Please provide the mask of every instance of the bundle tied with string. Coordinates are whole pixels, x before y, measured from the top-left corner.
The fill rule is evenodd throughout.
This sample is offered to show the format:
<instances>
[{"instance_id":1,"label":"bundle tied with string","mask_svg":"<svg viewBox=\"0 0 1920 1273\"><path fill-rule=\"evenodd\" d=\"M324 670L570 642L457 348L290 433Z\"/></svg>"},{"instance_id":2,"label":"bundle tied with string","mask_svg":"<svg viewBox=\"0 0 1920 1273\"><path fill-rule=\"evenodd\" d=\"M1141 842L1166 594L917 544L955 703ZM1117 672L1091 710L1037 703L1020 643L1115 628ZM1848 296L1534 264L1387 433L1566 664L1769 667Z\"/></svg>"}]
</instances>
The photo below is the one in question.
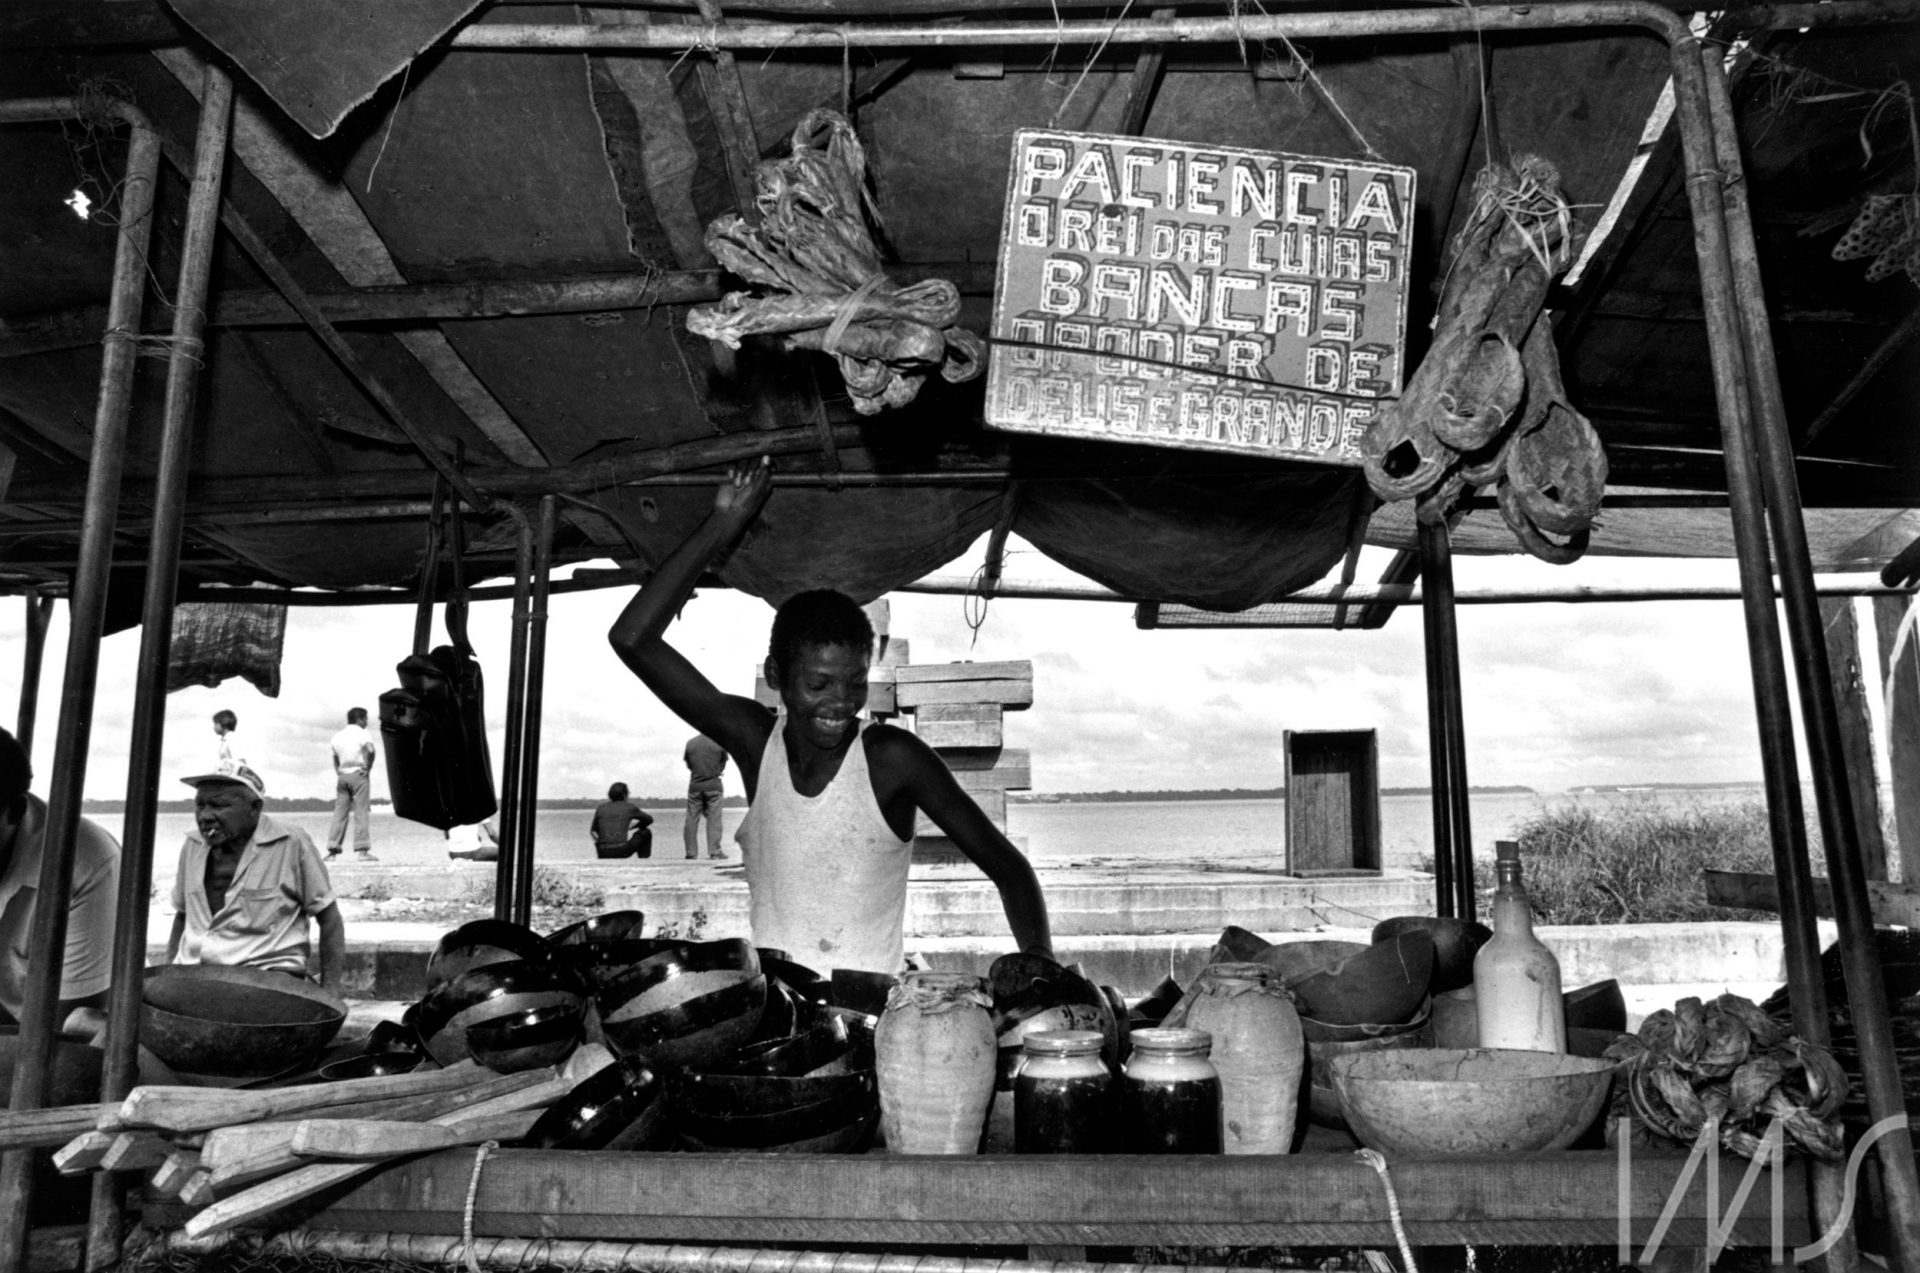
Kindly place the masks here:
<instances>
[{"instance_id":1,"label":"bundle tied with string","mask_svg":"<svg viewBox=\"0 0 1920 1273\"><path fill-rule=\"evenodd\" d=\"M975 333L954 325L961 309L958 288L938 278L902 288L887 277L872 233L880 218L866 187L865 151L848 120L830 109L810 111L793 131L790 156L760 163L756 170L756 225L736 213L717 218L707 228L706 245L725 268L767 293L733 292L712 305L694 306L687 318L688 330L736 349L747 335L783 333L785 348L818 350L835 356L857 412L868 415L912 401L925 377L935 371L951 383L972 379L984 369L984 342Z\"/></svg>"},{"instance_id":2,"label":"bundle tied with string","mask_svg":"<svg viewBox=\"0 0 1920 1273\"><path fill-rule=\"evenodd\" d=\"M1550 327L1541 315L1549 284L1573 261L1583 233L1559 187L1558 170L1544 158L1523 154L1510 165L1492 164L1475 177L1473 211L1451 244L1432 346L1400 398L1375 415L1361 446L1369 485L1383 501L1414 500L1419 521L1440 524L1470 487L1495 487L1502 515L1528 553L1561 565L1583 556L1604 492L1607 463L1598 435L1567 399Z\"/></svg>"}]
</instances>

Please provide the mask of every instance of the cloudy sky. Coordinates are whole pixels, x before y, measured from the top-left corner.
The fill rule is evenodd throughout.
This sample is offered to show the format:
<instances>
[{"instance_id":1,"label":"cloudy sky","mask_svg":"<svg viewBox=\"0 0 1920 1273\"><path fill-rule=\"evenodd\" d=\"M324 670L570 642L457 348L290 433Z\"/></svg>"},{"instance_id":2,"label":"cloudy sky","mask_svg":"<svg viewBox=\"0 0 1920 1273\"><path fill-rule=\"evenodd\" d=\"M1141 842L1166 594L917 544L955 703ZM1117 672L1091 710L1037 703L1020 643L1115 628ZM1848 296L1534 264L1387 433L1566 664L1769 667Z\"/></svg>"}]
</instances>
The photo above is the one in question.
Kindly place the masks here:
<instances>
[{"instance_id":1,"label":"cloudy sky","mask_svg":"<svg viewBox=\"0 0 1920 1273\"><path fill-rule=\"evenodd\" d=\"M891 630L910 642L912 661L1032 659L1035 706L1008 718L1008 745L1031 748L1036 791L1281 786L1283 730L1369 727L1378 731L1383 785L1416 786L1428 783L1422 635L1418 611L1404 608L1381 631L1137 631L1127 604L1009 599L992 602L975 639L962 597L894 594ZM1475 784L1523 784L1548 792L1592 782L1757 780L1760 776L1740 610L1736 601L1467 606L1459 608L1470 777ZM242 680L170 695L164 773L184 775L214 756L211 713L229 707L240 717L236 750L263 771L273 795L331 796L327 740L354 704L373 710L411 643L412 606L290 610L280 697L268 700ZM614 779L647 796L684 792L680 750L688 734L613 657L604 634L630 592L620 589L552 598L540 790L545 797L600 795ZM671 636L722 688L748 693L772 611L755 599L721 591L696 597ZM123 798L138 631L105 641L85 792L92 798ZM1558 569L1521 558L1458 558L1458 587L1644 579L1733 583L1732 564L1593 561ZM471 631L488 680L495 763L500 759L511 607L503 601L476 606ZM49 644L35 751L37 773L50 770L64 646L64 604ZM10 722L18 698L22 643L18 600L0 602L0 718ZM1055 582L1074 578L1016 540L1008 578ZM979 546L942 573L965 574L982 558Z\"/></svg>"}]
</instances>

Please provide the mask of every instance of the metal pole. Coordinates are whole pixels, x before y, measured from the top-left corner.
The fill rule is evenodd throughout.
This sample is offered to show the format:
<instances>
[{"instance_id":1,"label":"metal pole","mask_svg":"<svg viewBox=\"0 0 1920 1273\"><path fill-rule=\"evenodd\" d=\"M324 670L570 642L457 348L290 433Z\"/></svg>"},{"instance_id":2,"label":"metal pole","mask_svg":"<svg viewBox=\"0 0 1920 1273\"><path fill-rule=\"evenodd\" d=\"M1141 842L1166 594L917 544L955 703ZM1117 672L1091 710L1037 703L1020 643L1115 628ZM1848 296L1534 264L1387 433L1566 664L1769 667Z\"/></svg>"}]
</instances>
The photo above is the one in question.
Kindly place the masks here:
<instances>
[{"instance_id":1,"label":"metal pole","mask_svg":"<svg viewBox=\"0 0 1920 1273\"><path fill-rule=\"evenodd\" d=\"M102 1100L121 1100L137 1081L138 1039L147 938L147 918L155 853L155 831L175 595L183 528L205 310L231 118L232 82L226 70L210 62L205 71L189 201L187 231L183 242L157 470L133 714ZM86 1267L99 1270L119 1262L123 1223L124 1176L103 1172L94 1177Z\"/></svg>"},{"instance_id":2,"label":"metal pole","mask_svg":"<svg viewBox=\"0 0 1920 1273\"><path fill-rule=\"evenodd\" d=\"M1449 761L1450 736L1446 724L1446 706L1443 691L1444 667L1441 655L1440 606L1422 606L1430 762L1430 797L1433 821L1435 914L1441 917L1455 916L1453 829L1448 788L1452 776ZM1423 577L1440 551L1433 541L1446 535L1445 528L1419 523L1417 529Z\"/></svg>"},{"instance_id":3,"label":"metal pole","mask_svg":"<svg viewBox=\"0 0 1920 1273\"><path fill-rule=\"evenodd\" d=\"M1838 930L1838 940L1870 1117L1875 1124L1891 1118L1894 1129L1875 1143L1884 1175L1885 1206L1900 1268L1920 1271L1920 1182L1893 1037L1825 642L1794 465L1793 447L1769 323L1730 90L1718 50L1703 50L1702 59L1724 192L1734 303L1742 335L1770 528L1794 656L1804 728Z\"/></svg>"},{"instance_id":4,"label":"metal pole","mask_svg":"<svg viewBox=\"0 0 1920 1273\"><path fill-rule=\"evenodd\" d=\"M540 500L526 655L526 682L522 729L523 740L519 820L521 833L515 870L512 920L522 924L530 924L535 862L540 739L543 709L545 643L550 576L557 517L557 498L549 494Z\"/></svg>"},{"instance_id":5,"label":"metal pole","mask_svg":"<svg viewBox=\"0 0 1920 1273\"><path fill-rule=\"evenodd\" d=\"M534 532L531 522L516 503L501 500L497 505L515 520L518 530L509 663L500 815L499 854L496 863L494 918L510 919L517 878L516 866L521 842L520 832L522 735L526 687L526 657L534 556Z\"/></svg>"},{"instance_id":6,"label":"metal pole","mask_svg":"<svg viewBox=\"0 0 1920 1273\"><path fill-rule=\"evenodd\" d=\"M1689 37L1684 18L1644 0L1568 0L1548 6L1343 11L1174 18L1167 19L968 22L965 26L937 25L921 20L886 23L778 22L745 24L678 21L648 26L490 23L465 26L449 42L458 49L577 49L680 52L692 47L773 50L858 47L941 48L984 44L1030 46L1236 43L1241 40L1330 38L1391 34L1438 34L1590 27L1642 26L1660 33L1672 44ZM1757 22L1793 27L1834 25L1851 21L1902 21L1914 11L1910 0L1853 0L1849 3L1778 5L1755 11Z\"/></svg>"},{"instance_id":7,"label":"metal pole","mask_svg":"<svg viewBox=\"0 0 1920 1273\"><path fill-rule=\"evenodd\" d=\"M160 140L147 119L130 106L112 104L109 110L131 126L127 167L123 181L108 327L103 343L99 399L96 406L80 552L70 598L70 623L38 892L30 938L31 949L45 955L34 962L24 998L10 1108L17 1112L44 1107L65 943L70 886L92 720L116 509L124 465L137 334L140 330ZM0 1159L0 1273L17 1273L22 1267L31 1198L32 1151L14 1151ZM73 99L35 99L0 104L0 123L71 118L83 113Z\"/></svg>"},{"instance_id":8,"label":"metal pole","mask_svg":"<svg viewBox=\"0 0 1920 1273\"><path fill-rule=\"evenodd\" d=\"M1812 902L1812 887L1780 632L1773 597L1772 569L1751 427L1745 356L1733 304L1733 281L1722 198L1723 176L1715 158L1713 115L1699 41L1690 38L1673 44L1671 59L1675 97L1675 125L1679 128L1701 280L1747 635L1787 970L1794 1032L1809 1042L1826 1046L1830 1037ZM1843 1269L1858 1263L1849 1216L1843 1207L1839 1171L1816 1162L1813 1169L1815 1222L1824 1232L1838 1222L1850 1226L1841 1244L1828 1255L1828 1268Z\"/></svg>"},{"instance_id":9,"label":"metal pole","mask_svg":"<svg viewBox=\"0 0 1920 1273\"><path fill-rule=\"evenodd\" d=\"M37 589L30 589L24 594L26 618L21 690L15 735L23 750L31 757L46 637L55 601L54 595L44 595Z\"/></svg>"}]
</instances>

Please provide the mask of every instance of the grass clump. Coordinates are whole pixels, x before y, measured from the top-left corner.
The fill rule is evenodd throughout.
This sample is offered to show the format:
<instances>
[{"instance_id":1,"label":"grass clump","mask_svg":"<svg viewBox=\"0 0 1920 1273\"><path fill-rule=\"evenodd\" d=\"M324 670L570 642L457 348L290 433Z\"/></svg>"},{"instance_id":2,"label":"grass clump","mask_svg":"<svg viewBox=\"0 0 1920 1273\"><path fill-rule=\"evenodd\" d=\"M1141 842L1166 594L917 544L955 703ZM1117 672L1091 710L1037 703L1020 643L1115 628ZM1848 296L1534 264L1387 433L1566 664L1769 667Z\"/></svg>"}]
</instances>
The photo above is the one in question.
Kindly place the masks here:
<instances>
[{"instance_id":1,"label":"grass clump","mask_svg":"<svg viewBox=\"0 0 1920 1273\"><path fill-rule=\"evenodd\" d=\"M1772 860L1765 804L1748 802L1682 807L1651 802L1594 808L1573 804L1547 806L1516 828L1529 896L1541 923L1592 924L1768 919L1770 915L1709 905L1705 896L1702 873L1707 869L1772 872Z\"/></svg>"}]
</instances>

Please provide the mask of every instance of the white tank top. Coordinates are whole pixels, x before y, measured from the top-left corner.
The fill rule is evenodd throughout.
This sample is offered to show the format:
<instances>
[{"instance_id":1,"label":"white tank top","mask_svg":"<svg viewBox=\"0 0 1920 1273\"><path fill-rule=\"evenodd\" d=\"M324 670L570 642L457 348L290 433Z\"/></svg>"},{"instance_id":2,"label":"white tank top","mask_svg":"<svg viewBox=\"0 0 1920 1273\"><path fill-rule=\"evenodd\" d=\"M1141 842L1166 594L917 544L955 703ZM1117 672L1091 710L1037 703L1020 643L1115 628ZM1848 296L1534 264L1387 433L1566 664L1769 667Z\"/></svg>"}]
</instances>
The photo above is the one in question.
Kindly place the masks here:
<instances>
[{"instance_id":1,"label":"white tank top","mask_svg":"<svg viewBox=\"0 0 1920 1273\"><path fill-rule=\"evenodd\" d=\"M797 962L825 973L836 967L894 974L904 964L903 922L913 841L900 839L886 822L873 793L863 738L856 736L835 776L817 797L804 797L794 789L789 771L782 715L777 718L760 762L758 788L735 837L741 846L749 891L752 938L757 946L781 949Z\"/></svg>"}]
</instances>

